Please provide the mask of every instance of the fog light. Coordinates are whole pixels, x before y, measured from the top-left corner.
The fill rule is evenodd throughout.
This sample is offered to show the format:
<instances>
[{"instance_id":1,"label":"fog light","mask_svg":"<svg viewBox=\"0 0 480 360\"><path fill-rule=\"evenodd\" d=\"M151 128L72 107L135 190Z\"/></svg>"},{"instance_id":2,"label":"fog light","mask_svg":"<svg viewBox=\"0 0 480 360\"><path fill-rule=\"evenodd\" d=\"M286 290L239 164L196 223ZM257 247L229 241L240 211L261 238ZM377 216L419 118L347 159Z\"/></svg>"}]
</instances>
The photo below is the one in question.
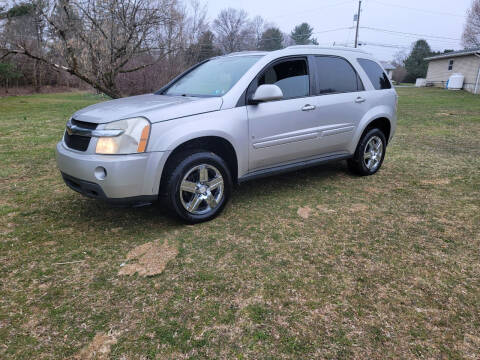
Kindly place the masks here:
<instances>
[{"instance_id":1,"label":"fog light","mask_svg":"<svg viewBox=\"0 0 480 360\"><path fill-rule=\"evenodd\" d=\"M107 174L106 169L100 166L94 170L94 174L97 179L100 180L104 180L106 178Z\"/></svg>"}]
</instances>

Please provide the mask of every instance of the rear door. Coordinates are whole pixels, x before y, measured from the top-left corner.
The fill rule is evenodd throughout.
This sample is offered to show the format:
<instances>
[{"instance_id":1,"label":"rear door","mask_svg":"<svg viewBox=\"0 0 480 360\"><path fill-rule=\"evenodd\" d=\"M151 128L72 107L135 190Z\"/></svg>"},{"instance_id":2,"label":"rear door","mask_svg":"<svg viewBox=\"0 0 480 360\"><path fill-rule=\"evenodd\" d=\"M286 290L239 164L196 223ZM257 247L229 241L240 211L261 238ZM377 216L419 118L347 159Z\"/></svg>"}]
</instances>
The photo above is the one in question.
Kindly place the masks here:
<instances>
[{"instance_id":1,"label":"rear door","mask_svg":"<svg viewBox=\"0 0 480 360\"><path fill-rule=\"evenodd\" d=\"M251 84L247 92L247 97L252 97L258 86L265 84L275 84L281 88L284 96L282 100L267 102L254 105L247 105L250 143L249 148L249 171L271 167L309 157L317 153L318 120L311 102L311 86L312 82L311 73L306 56L290 57L274 62L263 70Z\"/></svg>"},{"instance_id":2,"label":"rear door","mask_svg":"<svg viewBox=\"0 0 480 360\"><path fill-rule=\"evenodd\" d=\"M311 57L315 70L315 77L314 96L311 101L315 107L315 115L319 120L320 126L317 147L318 154L324 155L328 154L345 153L352 139L357 126L370 107L368 95L361 80L354 67L344 57L316 55Z\"/></svg>"}]
</instances>

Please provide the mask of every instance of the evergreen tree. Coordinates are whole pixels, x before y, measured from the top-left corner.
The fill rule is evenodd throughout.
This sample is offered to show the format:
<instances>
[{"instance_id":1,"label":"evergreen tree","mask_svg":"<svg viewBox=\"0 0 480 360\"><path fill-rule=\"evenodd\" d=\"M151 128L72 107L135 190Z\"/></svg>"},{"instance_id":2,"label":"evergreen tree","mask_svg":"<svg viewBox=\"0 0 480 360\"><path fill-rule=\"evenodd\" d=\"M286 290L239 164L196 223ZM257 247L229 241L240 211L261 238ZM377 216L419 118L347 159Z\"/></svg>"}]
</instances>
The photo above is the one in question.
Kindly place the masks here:
<instances>
[{"instance_id":1,"label":"evergreen tree","mask_svg":"<svg viewBox=\"0 0 480 360\"><path fill-rule=\"evenodd\" d=\"M316 39L311 37L314 29L307 23L302 23L302 24L295 26L294 30L292 31L290 36L294 40L295 44L301 45L305 45L310 44L318 45L318 43Z\"/></svg>"},{"instance_id":2,"label":"evergreen tree","mask_svg":"<svg viewBox=\"0 0 480 360\"><path fill-rule=\"evenodd\" d=\"M418 78L425 78L427 73L428 66L428 62L423 59L427 58L433 54L431 49L429 45L426 40L418 40L414 45L411 52L405 61L405 67L407 71L407 75L405 80L408 82L414 82Z\"/></svg>"},{"instance_id":3,"label":"evergreen tree","mask_svg":"<svg viewBox=\"0 0 480 360\"><path fill-rule=\"evenodd\" d=\"M221 50L214 45L214 41L215 35L209 30L203 32L198 39L198 42L191 45L189 47L186 51L186 60L188 65L193 65L197 63L210 58L221 54Z\"/></svg>"},{"instance_id":4,"label":"evergreen tree","mask_svg":"<svg viewBox=\"0 0 480 360\"><path fill-rule=\"evenodd\" d=\"M263 32L260 40L259 49L269 51L278 50L283 48L283 35L279 28L272 27L267 29Z\"/></svg>"},{"instance_id":5,"label":"evergreen tree","mask_svg":"<svg viewBox=\"0 0 480 360\"><path fill-rule=\"evenodd\" d=\"M15 65L12 64L7 62L3 63L0 62L0 79L4 84L7 94L8 92L8 88L10 84L10 81L13 80L20 78L22 75L21 73L17 71Z\"/></svg>"}]
</instances>

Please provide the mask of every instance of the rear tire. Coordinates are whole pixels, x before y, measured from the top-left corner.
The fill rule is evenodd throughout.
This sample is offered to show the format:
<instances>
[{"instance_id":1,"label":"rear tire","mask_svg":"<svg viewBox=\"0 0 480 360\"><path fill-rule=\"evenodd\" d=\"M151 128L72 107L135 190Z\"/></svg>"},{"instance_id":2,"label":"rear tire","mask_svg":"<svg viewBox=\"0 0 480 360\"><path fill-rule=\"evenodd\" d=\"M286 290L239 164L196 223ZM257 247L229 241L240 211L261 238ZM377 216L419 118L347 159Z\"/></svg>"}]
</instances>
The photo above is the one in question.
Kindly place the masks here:
<instances>
[{"instance_id":1,"label":"rear tire","mask_svg":"<svg viewBox=\"0 0 480 360\"><path fill-rule=\"evenodd\" d=\"M184 221L191 224L203 222L211 220L220 214L228 201L230 197L232 189L232 181L229 169L225 161L220 157L214 153L201 150L191 150L177 154L167 170L167 174L165 183L162 187L165 195L166 202L170 210Z\"/></svg>"},{"instance_id":2,"label":"rear tire","mask_svg":"<svg viewBox=\"0 0 480 360\"><path fill-rule=\"evenodd\" d=\"M361 176L367 176L375 174L380 168L384 160L386 147L386 139L384 134L378 127L370 130L360 139L353 157L348 160L348 168L354 173Z\"/></svg>"}]
</instances>

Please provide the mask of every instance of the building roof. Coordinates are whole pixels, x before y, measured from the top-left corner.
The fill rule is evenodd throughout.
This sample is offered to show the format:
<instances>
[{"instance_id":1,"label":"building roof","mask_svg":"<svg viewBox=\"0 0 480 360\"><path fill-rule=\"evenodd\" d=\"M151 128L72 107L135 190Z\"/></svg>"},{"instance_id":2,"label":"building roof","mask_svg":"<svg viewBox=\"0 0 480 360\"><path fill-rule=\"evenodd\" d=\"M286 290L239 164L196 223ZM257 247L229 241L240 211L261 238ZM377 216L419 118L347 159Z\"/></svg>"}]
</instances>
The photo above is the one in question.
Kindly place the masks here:
<instances>
[{"instance_id":1,"label":"building roof","mask_svg":"<svg viewBox=\"0 0 480 360\"><path fill-rule=\"evenodd\" d=\"M432 60L443 59L454 57L465 56L476 54L480 54L480 47L478 48L466 49L464 50L451 52L438 55L430 57L424 59L428 61Z\"/></svg>"}]
</instances>

